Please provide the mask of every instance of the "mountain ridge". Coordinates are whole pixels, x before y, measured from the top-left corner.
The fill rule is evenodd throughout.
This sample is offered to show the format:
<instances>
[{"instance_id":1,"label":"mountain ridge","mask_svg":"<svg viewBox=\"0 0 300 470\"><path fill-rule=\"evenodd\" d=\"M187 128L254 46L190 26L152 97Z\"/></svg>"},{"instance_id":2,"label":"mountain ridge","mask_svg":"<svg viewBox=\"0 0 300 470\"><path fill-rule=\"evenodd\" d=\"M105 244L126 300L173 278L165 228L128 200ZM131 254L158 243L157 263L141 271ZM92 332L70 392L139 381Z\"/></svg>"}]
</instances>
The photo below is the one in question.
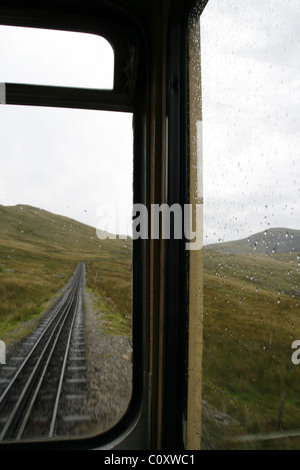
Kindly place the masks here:
<instances>
[{"instance_id":1,"label":"mountain ridge","mask_svg":"<svg viewBox=\"0 0 300 470\"><path fill-rule=\"evenodd\" d=\"M300 252L300 230L283 227L273 227L238 240L211 244L207 245L206 248L224 252L231 254L244 255L249 255L254 253L270 255L272 254L289 253L296 253Z\"/></svg>"},{"instance_id":2,"label":"mountain ridge","mask_svg":"<svg viewBox=\"0 0 300 470\"><path fill-rule=\"evenodd\" d=\"M79 262L84 262L86 267L85 286L95 297L95 308L101 308L116 324L113 331L130 331L131 313L131 285L132 247L131 240L117 239L99 239L95 228L66 217L28 205L19 204L14 206L0 206L0 296L1 300L0 319L0 336L9 342L14 342L15 329L24 324L30 319L38 317L48 303L69 280ZM23 327L19 334L23 334Z\"/></svg>"},{"instance_id":3,"label":"mountain ridge","mask_svg":"<svg viewBox=\"0 0 300 470\"><path fill-rule=\"evenodd\" d=\"M71 250L82 248L89 251L93 251L101 244L107 242L111 235L105 231L101 231L89 225L64 215L56 214L50 211L25 204L16 204L18 205L6 206L0 205L0 239L4 240L15 241L30 244L37 246L47 245L56 249ZM96 234L101 232L103 237L100 240Z\"/></svg>"},{"instance_id":4,"label":"mountain ridge","mask_svg":"<svg viewBox=\"0 0 300 470\"><path fill-rule=\"evenodd\" d=\"M97 237L98 229L72 218L26 204L20 204L9 206L0 205L0 237L2 241L7 240L17 239L26 243L45 244L59 248L71 250L80 246L89 251L106 242L110 238L108 233L104 231L101 232L107 235L107 239L101 239ZM283 227L273 227L241 239L218 243L208 244L204 248L233 254L242 255L265 254L296 253L300 252L300 230ZM118 240L124 244L124 240Z\"/></svg>"}]
</instances>

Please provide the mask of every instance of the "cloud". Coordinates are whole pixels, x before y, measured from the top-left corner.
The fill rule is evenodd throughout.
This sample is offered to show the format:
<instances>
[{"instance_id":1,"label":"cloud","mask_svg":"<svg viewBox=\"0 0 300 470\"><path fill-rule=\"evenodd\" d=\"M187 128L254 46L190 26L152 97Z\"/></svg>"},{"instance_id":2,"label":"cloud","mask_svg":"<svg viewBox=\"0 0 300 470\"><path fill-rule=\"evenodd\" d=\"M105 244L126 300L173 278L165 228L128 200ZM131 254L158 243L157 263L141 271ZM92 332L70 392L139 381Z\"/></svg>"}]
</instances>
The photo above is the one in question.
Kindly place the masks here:
<instances>
[{"instance_id":1,"label":"cloud","mask_svg":"<svg viewBox=\"0 0 300 470\"><path fill-rule=\"evenodd\" d=\"M119 199L125 200L129 206L132 202L132 165L133 159L132 136L132 123L131 114L45 108L18 107L2 106L0 110L0 125L2 137L0 141L1 170L0 185L0 204L11 205L20 203L32 205L74 218L95 227L98 223L97 216L98 205L105 203L118 204Z\"/></svg>"},{"instance_id":2,"label":"cloud","mask_svg":"<svg viewBox=\"0 0 300 470\"><path fill-rule=\"evenodd\" d=\"M112 88L113 82L113 67L114 55L110 44L102 37L90 34L65 31L55 31L44 29L0 26L0 60L1 64L0 81L5 82L81 87L98 88Z\"/></svg>"},{"instance_id":3,"label":"cloud","mask_svg":"<svg viewBox=\"0 0 300 470\"><path fill-rule=\"evenodd\" d=\"M202 59L204 186L205 237L209 242L219 238L223 240L236 239L263 229L266 224L284 225L300 229L299 206L299 156L298 151L300 143L299 128L300 123L299 108L300 93L299 56L300 25L299 2L294 1L274 2L223 0L210 0L201 18L201 49Z\"/></svg>"},{"instance_id":4,"label":"cloud","mask_svg":"<svg viewBox=\"0 0 300 470\"><path fill-rule=\"evenodd\" d=\"M120 199L130 207L132 205L133 153L132 118L131 114L83 110L17 106L0 106L0 204L9 205L20 204L29 204L74 218L95 227L98 223L97 217L98 205L108 202L117 206ZM95 88L111 88L113 83L113 50L106 40L95 35L14 27L0 26L0 82L10 82Z\"/></svg>"}]
</instances>

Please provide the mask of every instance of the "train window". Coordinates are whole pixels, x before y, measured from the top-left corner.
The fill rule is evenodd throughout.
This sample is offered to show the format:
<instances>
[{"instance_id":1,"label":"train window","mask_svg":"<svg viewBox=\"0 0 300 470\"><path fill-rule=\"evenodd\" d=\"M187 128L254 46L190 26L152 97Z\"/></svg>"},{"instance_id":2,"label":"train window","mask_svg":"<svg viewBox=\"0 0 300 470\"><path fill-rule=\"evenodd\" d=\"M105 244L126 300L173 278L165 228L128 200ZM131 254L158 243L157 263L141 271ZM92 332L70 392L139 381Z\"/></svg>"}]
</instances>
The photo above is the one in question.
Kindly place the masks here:
<instances>
[{"instance_id":1,"label":"train window","mask_svg":"<svg viewBox=\"0 0 300 470\"><path fill-rule=\"evenodd\" d=\"M130 237L132 205L133 157L132 114L90 110L17 106L0 106L0 146L1 164L0 187L0 292L1 299L0 336L5 348L6 358L0 364L0 438L1 442L89 436L99 434L112 428L126 412L132 391L132 340L131 331L132 309L132 241Z\"/></svg>"},{"instance_id":2,"label":"train window","mask_svg":"<svg viewBox=\"0 0 300 470\"><path fill-rule=\"evenodd\" d=\"M0 60L1 66L0 81L4 82L60 86L93 88L100 89L112 89L114 73L114 55L112 47L107 40L97 35L84 33L23 27L0 26Z\"/></svg>"},{"instance_id":3,"label":"train window","mask_svg":"<svg viewBox=\"0 0 300 470\"><path fill-rule=\"evenodd\" d=\"M300 296L299 273L300 246L299 191L300 166L299 151L299 48L300 14L298 1L281 1L271 2L224 0L209 0L200 20L202 71L204 200L204 305L202 448L211 449L298 449L300 444L299 381L299 308Z\"/></svg>"}]
</instances>

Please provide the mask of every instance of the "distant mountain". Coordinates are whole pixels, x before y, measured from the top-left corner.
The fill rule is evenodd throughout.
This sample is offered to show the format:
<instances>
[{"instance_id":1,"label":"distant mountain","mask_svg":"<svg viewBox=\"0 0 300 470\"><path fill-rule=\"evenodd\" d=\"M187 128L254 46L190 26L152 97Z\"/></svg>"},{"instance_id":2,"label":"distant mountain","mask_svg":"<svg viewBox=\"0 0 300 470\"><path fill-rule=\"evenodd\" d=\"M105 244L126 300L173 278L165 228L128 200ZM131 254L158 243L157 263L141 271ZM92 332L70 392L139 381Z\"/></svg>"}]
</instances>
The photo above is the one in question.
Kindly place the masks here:
<instances>
[{"instance_id":1,"label":"distant mountain","mask_svg":"<svg viewBox=\"0 0 300 470\"><path fill-rule=\"evenodd\" d=\"M271 228L269 229L239 240L221 243L207 245L207 248L210 248L216 251L222 251L230 254L243 255L248 255L252 253L267 254L275 254L300 252L300 230L296 230L287 228Z\"/></svg>"},{"instance_id":2,"label":"distant mountain","mask_svg":"<svg viewBox=\"0 0 300 470\"><path fill-rule=\"evenodd\" d=\"M51 212L28 205L19 204L14 206L6 206L0 205L0 238L3 242L6 238L10 242L14 241L27 244L29 243L41 248L46 246L64 250L81 249L84 251L91 251L96 246L103 241L97 237L96 229L92 227L67 217L55 214ZM102 232L102 234L107 234L107 232Z\"/></svg>"},{"instance_id":3,"label":"distant mountain","mask_svg":"<svg viewBox=\"0 0 300 470\"><path fill-rule=\"evenodd\" d=\"M0 206L0 293L1 305L0 338L13 342L23 334L22 323L26 324L27 320L37 317L47 307L48 303L67 282L79 262L83 261L86 266L86 285L101 302L101 308L118 318L117 324L127 325L122 331L130 331L131 305L131 288L132 244L130 239L99 239L95 228L66 217L54 214L48 211L27 205L19 204L14 206ZM18 328L17 336L13 332Z\"/></svg>"}]
</instances>

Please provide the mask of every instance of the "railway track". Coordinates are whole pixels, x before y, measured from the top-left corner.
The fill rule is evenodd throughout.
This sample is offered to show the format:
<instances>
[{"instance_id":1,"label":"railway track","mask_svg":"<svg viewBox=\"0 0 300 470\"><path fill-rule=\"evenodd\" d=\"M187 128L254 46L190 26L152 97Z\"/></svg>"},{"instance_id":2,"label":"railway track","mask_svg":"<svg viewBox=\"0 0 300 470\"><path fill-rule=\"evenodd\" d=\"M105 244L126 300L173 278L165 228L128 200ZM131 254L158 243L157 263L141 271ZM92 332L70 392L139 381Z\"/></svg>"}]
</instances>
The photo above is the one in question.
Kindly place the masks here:
<instances>
[{"instance_id":1,"label":"railway track","mask_svg":"<svg viewBox=\"0 0 300 470\"><path fill-rule=\"evenodd\" d=\"M37 438L51 438L57 435L72 435L72 429L84 420L89 419L80 412L74 413L74 409L81 410L84 399L85 383L85 367L83 329L83 291L85 272L84 264L80 263L75 271L67 289L61 299L35 332L29 337L20 354L11 358L8 364L1 367L0 394L0 441L16 441Z\"/></svg>"}]
</instances>

